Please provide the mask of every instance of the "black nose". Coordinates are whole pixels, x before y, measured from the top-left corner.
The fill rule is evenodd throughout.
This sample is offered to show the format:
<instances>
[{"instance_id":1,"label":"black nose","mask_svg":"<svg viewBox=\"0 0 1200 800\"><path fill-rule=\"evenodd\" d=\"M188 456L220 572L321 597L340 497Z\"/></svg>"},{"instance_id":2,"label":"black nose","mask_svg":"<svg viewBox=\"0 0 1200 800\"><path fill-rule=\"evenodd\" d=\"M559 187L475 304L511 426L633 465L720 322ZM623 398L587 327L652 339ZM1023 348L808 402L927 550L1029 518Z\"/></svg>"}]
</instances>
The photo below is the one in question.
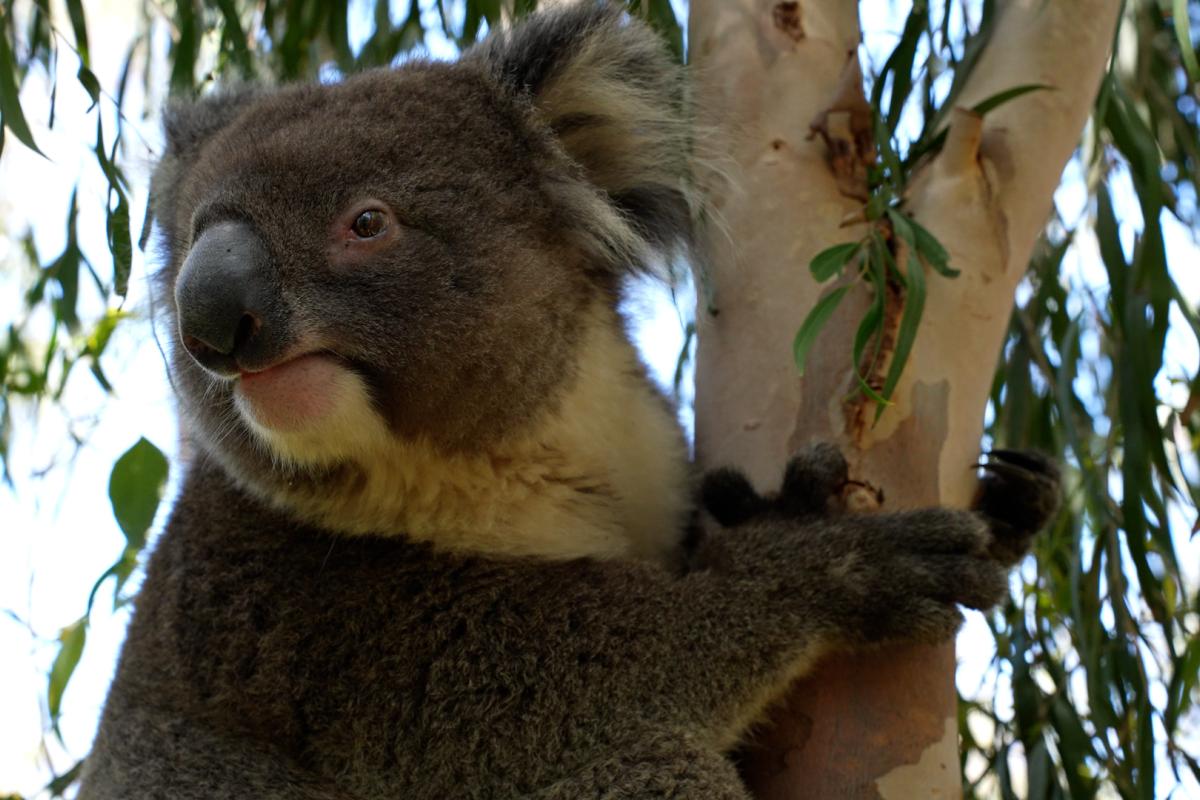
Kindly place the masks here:
<instances>
[{"instance_id":1,"label":"black nose","mask_svg":"<svg viewBox=\"0 0 1200 800\"><path fill-rule=\"evenodd\" d=\"M242 222L225 222L206 229L192 246L176 280L175 296L181 340L188 353L202 366L221 375L231 376L264 354L278 337L278 298L272 284L269 253L265 244L253 228Z\"/></svg>"}]
</instances>

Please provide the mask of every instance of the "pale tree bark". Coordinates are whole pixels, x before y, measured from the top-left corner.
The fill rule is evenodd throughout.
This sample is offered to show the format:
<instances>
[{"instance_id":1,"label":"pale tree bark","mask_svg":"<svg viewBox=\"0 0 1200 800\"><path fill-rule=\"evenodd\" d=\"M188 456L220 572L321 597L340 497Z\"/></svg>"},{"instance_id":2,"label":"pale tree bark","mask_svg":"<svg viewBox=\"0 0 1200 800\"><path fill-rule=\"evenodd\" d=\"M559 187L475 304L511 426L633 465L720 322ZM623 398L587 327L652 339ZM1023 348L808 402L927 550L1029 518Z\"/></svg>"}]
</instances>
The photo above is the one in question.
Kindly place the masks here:
<instances>
[{"instance_id":1,"label":"pale tree bark","mask_svg":"<svg viewBox=\"0 0 1200 800\"><path fill-rule=\"evenodd\" d=\"M801 379L792 361L791 339L821 292L806 268L813 255L830 245L863 237L863 225L843 225L862 209L864 147L857 5L847 0L691 0L690 48L701 127L716 158L705 183L711 207L704 292L698 313L696 448L701 463L740 465L760 489L775 488L788 453L814 440L834 441L847 453L853 478L881 493L860 493L892 509L938 504L966 506L973 492L985 404L1016 288L1050 211L1053 191L1078 140L1102 77L1119 10L1120 0L1001 0L991 41L956 102L962 109L1017 85L1043 83L1056 88L1025 95L981 118L956 109L945 148L914 177L904 208L941 240L961 274L956 280L930 273L922 327L892 405L874 425L874 408L853 397L852 339L870 298L865 288L854 289L825 329ZM947 798L960 796L953 644L938 647L901 646L867 654L834 656L795 690L746 760L747 780L760 798ZM823 119L825 136L810 136L810 125Z\"/></svg>"}]
</instances>

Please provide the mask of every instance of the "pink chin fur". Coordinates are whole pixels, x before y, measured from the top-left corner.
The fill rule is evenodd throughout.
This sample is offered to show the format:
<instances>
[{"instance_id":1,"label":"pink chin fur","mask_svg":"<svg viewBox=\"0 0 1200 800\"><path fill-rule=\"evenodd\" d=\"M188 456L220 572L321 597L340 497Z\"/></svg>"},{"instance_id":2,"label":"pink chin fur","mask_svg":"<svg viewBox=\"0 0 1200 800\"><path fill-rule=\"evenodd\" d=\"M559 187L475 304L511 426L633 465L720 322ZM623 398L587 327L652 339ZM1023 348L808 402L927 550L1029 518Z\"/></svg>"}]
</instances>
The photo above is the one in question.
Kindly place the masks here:
<instances>
[{"instance_id":1,"label":"pink chin fur","mask_svg":"<svg viewBox=\"0 0 1200 800\"><path fill-rule=\"evenodd\" d=\"M330 358L318 355L306 355L282 363L261 372L243 373L238 381L236 390L244 402L239 404L255 423L265 428L281 432L295 432L312 427L330 414L335 408L339 392L339 377L344 369Z\"/></svg>"}]
</instances>

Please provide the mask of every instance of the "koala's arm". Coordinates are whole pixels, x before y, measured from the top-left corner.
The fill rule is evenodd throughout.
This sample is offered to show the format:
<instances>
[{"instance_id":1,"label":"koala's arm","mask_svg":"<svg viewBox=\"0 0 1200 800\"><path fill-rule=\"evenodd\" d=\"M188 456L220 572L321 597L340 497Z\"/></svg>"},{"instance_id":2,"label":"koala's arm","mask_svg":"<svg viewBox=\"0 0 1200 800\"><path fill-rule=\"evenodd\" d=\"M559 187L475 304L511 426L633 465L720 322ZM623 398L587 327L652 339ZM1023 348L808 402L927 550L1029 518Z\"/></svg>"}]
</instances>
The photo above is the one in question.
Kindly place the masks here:
<instances>
[{"instance_id":1,"label":"koala's arm","mask_svg":"<svg viewBox=\"0 0 1200 800\"><path fill-rule=\"evenodd\" d=\"M697 568L671 584L647 579L629 588L609 610L626 636L615 657L630 660L616 680L641 683L648 713L675 715L666 722L702 734L720 747L731 745L779 693L827 650L895 641L939 642L952 636L962 620L956 605L985 609L1002 599L1007 587L1006 568L1016 550L1053 512L1058 491L1056 476L1042 470L1006 471L1002 482L986 478L977 511L936 509L886 514L831 516L824 513L825 501L845 483L845 463L833 448L816 448L792 460L780 495L766 500L744 492L745 480L729 472L706 484L706 502L731 501L715 511L733 526L714 532L698 547ZM1024 504L1007 510L999 494L1009 494Z\"/></svg>"}]
</instances>

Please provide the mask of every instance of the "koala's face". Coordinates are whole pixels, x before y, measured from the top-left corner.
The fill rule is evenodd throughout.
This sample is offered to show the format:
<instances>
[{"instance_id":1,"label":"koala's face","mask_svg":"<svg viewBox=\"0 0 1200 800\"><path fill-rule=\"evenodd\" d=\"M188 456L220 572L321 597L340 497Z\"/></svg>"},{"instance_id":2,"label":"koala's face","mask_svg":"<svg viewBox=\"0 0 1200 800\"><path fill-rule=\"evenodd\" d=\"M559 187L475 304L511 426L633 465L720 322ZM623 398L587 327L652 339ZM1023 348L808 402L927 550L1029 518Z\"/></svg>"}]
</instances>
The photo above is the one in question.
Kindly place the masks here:
<instances>
[{"instance_id":1,"label":"koala's face","mask_svg":"<svg viewBox=\"0 0 1200 800\"><path fill-rule=\"evenodd\" d=\"M330 473L351 474L392 443L415 443L451 456L487 451L494 443L533 429L556 405L577 371L580 343L598 308L612 310L623 272L646 252L683 236L682 141L676 118L662 111L675 102L674 72L647 31L627 26L614 8L586 4L539 19L478 49L458 63L421 63L358 75L342 83L223 95L178 110L167 120L168 151L154 178L154 208L166 242L164 281L175 335L172 364L190 434L243 482L275 496L308 481L313 492L330 491Z\"/></svg>"},{"instance_id":2,"label":"koala's face","mask_svg":"<svg viewBox=\"0 0 1200 800\"><path fill-rule=\"evenodd\" d=\"M296 88L248 102L233 122L205 143L178 186L172 218L163 222L179 245L171 277L178 336L174 361L190 410L210 433L270 450L277 460L321 464L345 457L380 434L427 439L446 449L474 448L535 417L569 374L581 309L603 292L561 232L563 225L540 187L547 145L524 131L513 104L502 102L480 73L453 64L366 74L339 85Z\"/></svg>"}]
</instances>

